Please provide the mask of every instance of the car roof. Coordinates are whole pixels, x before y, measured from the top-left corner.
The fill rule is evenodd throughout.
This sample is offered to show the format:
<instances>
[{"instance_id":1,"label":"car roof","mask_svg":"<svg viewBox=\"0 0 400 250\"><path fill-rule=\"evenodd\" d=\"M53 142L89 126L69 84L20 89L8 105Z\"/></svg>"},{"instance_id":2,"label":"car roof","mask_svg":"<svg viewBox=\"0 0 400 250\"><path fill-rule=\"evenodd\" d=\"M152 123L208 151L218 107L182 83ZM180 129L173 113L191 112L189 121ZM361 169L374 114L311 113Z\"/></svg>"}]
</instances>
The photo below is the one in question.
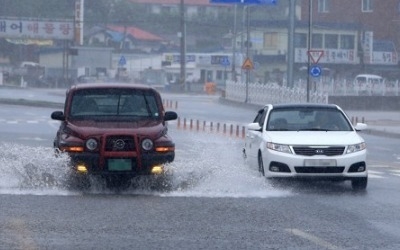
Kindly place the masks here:
<instances>
[{"instance_id":1,"label":"car roof","mask_svg":"<svg viewBox=\"0 0 400 250\"><path fill-rule=\"evenodd\" d=\"M360 74L356 76L356 78L361 77L372 78L380 79L384 78L378 75L368 74Z\"/></svg>"},{"instance_id":2,"label":"car roof","mask_svg":"<svg viewBox=\"0 0 400 250\"><path fill-rule=\"evenodd\" d=\"M335 104L329 104L311 103L283 103L279 104L274 104L266 105L273 109L278 108L324 108L341 109Z\"/></svg>"},{"instance_id":3,"label":"car roof","mask_svg":"<svg viewBox=\"0 0 400 250\"><path fill-rule=\"evenodd\" d=\"M134 83L82 83L80 84L76 84L72 86L71 86L70 90L89 89L108 89L112 88L131 89L152 90L154 90L155 89L147 85Z\"/></svg>"}]
</instances>

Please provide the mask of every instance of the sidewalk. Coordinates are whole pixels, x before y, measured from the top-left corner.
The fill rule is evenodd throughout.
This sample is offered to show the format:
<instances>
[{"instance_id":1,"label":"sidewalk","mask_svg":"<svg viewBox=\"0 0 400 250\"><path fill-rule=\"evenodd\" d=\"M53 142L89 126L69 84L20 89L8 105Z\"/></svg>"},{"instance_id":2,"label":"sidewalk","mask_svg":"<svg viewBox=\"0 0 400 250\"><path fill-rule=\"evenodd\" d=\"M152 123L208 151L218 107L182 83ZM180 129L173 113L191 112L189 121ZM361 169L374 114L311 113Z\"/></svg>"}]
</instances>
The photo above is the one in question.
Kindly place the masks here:
<instances>
[{"instance_id":1,"label":"sidewalk","mask_svg":"<svg viewBox=\"0 0 400 250\"><path fill-rule=\"evenodd\" d=\"M50 107L62 109L65 97L66 89L51 89L29 88L22 89L3 86L0 86L0 103L6 104L35 106L46 107ZM368 129L361 132L367 134L372 134L381 136L385 136L393 138L400 138L400 111L385 111L345 110L348 115L353 121L364 122L368 125ZM244 103L238 103L226 100L221 97L220 99L222 104L242 106L245 104ZM246 104L247 105L255 110L258 106L250 104Z\"/></svg>"}]
</instances>

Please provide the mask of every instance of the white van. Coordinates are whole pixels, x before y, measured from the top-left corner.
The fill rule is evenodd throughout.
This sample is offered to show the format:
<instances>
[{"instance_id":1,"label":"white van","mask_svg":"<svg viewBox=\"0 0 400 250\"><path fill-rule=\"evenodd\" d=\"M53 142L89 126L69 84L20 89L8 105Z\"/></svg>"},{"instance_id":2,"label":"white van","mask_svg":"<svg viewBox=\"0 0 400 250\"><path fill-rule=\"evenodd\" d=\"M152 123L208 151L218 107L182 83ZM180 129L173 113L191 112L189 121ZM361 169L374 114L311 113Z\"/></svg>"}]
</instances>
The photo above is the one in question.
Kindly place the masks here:
<instances>
[{"instance_id":1,"label":"white van","mask_svg":"<svg viewBox=\"0 0 400 250\"><path fill-rule=\"evenodd\" d=\"M368 74L360 74L355 77L354 81L354 85L355 89L359 95L383 95L385 91L385 79L382 77L378 75Z\"/></svg>"}]
</instances>

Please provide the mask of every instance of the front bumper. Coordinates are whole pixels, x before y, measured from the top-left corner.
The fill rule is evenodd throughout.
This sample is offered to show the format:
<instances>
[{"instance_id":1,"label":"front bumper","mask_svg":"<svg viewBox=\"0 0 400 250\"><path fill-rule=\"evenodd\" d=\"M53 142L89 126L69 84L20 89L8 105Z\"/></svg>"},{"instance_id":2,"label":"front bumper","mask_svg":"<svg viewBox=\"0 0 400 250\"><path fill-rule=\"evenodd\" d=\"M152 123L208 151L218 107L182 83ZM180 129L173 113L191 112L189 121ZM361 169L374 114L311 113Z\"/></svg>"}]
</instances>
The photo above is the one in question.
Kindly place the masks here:
<instances>
[{"instance_id":1,"label":"front bumper","mask_svg":"<svg viewBox=\"0 0 400 250\"><path fill-rule=\"evenodd\" d=\"M122 176L120 175L132 177L140 175L146 175L161 174L160 170L163 172L165 164L173 161L175 156L175 152L155 153L146 153L139 155L133 152L128 154L114 153L109 153L105 155L102 155L98 153L83 152L81 153L69 153L72 167L77 173L86 174L106 176L115 175Z\"/></svg>"},{"instance_id":2,"label":"front bumper","mask_svg":"<svg viewBox=\"0 0 400 250\"><path fill-rule=\"evenodd\" d=\"M283 153L271 150L266 150L263 155L264 171L266 177L280 177L299 178L320 179L343 180L349 180L354 178L367 177L368 175L366 161L366 151L364 150L355 153L331 156L320 155L308 156Z\"/></svg>"}]
</instances>

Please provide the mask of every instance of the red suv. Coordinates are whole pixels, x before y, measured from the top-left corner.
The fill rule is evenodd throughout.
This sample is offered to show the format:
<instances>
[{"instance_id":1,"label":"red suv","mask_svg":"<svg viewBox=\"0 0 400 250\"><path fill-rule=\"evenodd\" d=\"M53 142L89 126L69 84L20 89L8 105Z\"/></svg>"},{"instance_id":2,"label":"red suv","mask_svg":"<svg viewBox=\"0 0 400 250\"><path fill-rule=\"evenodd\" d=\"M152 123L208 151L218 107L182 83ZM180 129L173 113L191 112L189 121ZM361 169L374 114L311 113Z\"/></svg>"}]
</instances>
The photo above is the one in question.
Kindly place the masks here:
<instances>
[{"instance_id":1,"label":"red suv","mask_svg":"<svg viewBox=\"0 0 400 250\"><path fill-rule=\"evenodd\" d=\"M51 115L52 119L61 121L54 142L54 146L57 152L67 152L70 156L74 180L77 180L76 184L88 186L88 177L94 175L104 177L108 184L127 185L133 177L143 175L163 175L165 164L173 161L175 154L175 145L168 134L167 121L177 119L177 114L172 111L164 111L161 95L154 89L144 85L111 83L81 84L73 86L67 91L66 96L64 111L54 111Z\"/></svg>"}]
</instances>

